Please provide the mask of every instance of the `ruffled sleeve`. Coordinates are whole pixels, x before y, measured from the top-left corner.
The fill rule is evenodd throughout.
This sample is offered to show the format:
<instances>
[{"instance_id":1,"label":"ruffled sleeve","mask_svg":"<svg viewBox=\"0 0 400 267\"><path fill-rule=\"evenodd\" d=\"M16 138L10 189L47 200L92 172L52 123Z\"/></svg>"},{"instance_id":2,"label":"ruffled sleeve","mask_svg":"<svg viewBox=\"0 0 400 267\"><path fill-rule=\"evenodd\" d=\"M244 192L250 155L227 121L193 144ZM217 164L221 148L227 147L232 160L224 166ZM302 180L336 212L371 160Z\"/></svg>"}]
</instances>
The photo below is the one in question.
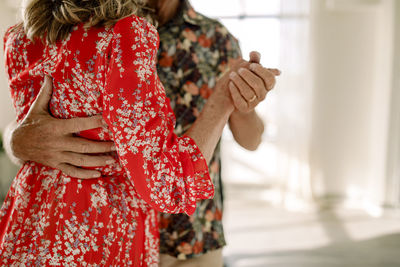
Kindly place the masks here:
<instances>
[{"instance_id":1,"label":"ruffled sleeve","mask_svg":"<svg viewBox=\"0 0 400 267\"><path fill-rule=\"evenodd\" d=\"M166 213L182 213L193 214L196 207L196 201L200 199L208 199L213 197L214 189L208 171L207 163L199 149L193 140L187 136L178 137L174 134L175 118L164 90L156 72L156 57L158 46L158 35L156 29L143 19L133 16L119 21L114 27L114 36L110 46L109 69L107 73L103 102L104 107L103 116L112 132L120 160L140 196L156 210Z\"/></svg>"}]
</instances>

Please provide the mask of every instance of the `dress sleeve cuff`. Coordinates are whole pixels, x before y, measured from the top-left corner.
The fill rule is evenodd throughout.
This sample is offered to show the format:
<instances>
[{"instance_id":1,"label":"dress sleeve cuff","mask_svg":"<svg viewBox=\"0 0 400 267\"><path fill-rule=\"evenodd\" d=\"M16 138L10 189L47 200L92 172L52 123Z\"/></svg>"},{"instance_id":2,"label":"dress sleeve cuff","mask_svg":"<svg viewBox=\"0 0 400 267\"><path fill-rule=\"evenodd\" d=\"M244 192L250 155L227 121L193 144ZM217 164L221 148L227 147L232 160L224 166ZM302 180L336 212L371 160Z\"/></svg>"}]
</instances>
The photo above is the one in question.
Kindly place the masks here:
<instances>
[{"instance_id":1,"label":"dress sleeve cuff","mask_svg":"<svg viewBox=\"0 0 400 267\"><path fill-rule=\"evenodd\" d=\"M183 164L184 170L184 174L187 178L186 183L189 188L188 201L186 204L186 208L185 210L188 215L192 215L196 208L196 202L201 199L212 199L214 196L214 186L212 182L211 178L209 174L209 169L206 161L203 155L193 139L185 135L179 138L180 147L183 148L183 153L188 154L188 158L189 162Z\"/></svg>"}]
</instances>

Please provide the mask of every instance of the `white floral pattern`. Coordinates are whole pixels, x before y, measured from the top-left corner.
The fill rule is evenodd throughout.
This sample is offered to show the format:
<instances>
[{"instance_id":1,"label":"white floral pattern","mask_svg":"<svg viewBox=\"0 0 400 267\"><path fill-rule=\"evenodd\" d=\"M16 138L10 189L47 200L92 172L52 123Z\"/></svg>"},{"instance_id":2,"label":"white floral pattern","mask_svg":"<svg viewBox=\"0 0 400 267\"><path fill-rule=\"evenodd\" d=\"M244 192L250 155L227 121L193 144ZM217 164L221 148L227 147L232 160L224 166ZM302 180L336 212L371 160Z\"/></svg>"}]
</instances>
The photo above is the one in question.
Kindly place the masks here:
<instances>
[{"instance_id":1,"label":"white floral pattern","mask_svg":"<svg viewBox=\"0 0 400 267\"><path fill-rule=\"evenodd\" d=\"M0 265L5 266L157 266L159 241L157 212L192 214L196 207L196 200L212 198L214 190L205 160L193 140L187 136L177 137L173 132L175 123L174 116L156 72L156 63L158 44L158 34L155 28L143 19L132 16L121 20L109 28L102 27L86 29L81 25L76 26L68 38L53 45L47 45L39 40L31 43L19 29L11 28L5 38L6 69L9 76L9 83L18 119L22 121L39 90L45 73L52 76L54 86L50 109L53 115L60 118L84 117L102 113L108 125L101 128L79 133L80 136L97 140L113 140L117 147L116 164L95 168L104 174L101 179L81 180L69 177L57 170L32 162L24 164L14 181L0 212Z\"/></svg>"}]
</instances>

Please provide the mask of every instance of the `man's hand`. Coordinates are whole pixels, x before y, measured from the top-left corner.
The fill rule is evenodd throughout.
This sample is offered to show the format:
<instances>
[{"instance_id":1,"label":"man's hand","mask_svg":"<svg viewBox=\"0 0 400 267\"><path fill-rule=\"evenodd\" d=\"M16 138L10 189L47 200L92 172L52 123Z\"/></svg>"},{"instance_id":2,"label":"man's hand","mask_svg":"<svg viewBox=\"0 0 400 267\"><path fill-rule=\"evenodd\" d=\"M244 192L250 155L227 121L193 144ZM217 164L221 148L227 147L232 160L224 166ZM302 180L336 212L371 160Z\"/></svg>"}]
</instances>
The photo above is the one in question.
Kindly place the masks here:
<instances>
[{"instance_id":1,"label":"man's hand","mask_svg":"<svg viewBox=\"0 0 400 267\"><path fill-rule=\"evenodd\" d=\"M48 107L52 92L52 81L50 77L45 77L44 83L37 98L31 107L27 115L22 122L10 131L9 141L6 136L5 143L9 142L10 153L17 158L23 161L34 161L44 165L59 169L69 176L84 179L97 178L101 175L99 171L83 169L76 166L87 167L93 167L102 166L113 163L114 159L110 156L88 155L92 153L108 153L115 150L114 142L105 142L93 141L74 136L74 133L91 129L98 128L103 126L102 115L95 116L88 118L56 119L49 114Z\"/></svg>"},{"instance_id":2,"label":"man's hand","mask_svg":"<svg viewBox=\"0 0 400 267\"><path fill-rule=\"evenodd\" d=\"M231 94L232 100L237 111L244 113L248 113L254 110L257 105L264 100L268 92L274 88L276 82L275 77L280 75L280 71L276 69L268 69L263 67L259 64L260 60L260 54L257 52L250 52L250 61L251 63L249 67L242 67L236 72L231 72L230 75L229 90Z\"/></svg>"},{"instance_id":3,"label":"man's hand","mask_svg":"<svg viewBox=\"0 0 400 267\"><path fill-rule=\"evenodd\" d=\"M241 62L238 70L230 74L229 89L231 100L235 108L229 120L229 125L235 140L236 140L239 145L248 150L256 150L261 142L264 129L264 124L262 120L255 111L255 107L262 101L264 100L267 94L275 85L275 76L280 75L280 71L276 69L271 69L263 68L260 64L260 54L256 52L250 52L250 62Z\"/></svg>"}]
</instances>

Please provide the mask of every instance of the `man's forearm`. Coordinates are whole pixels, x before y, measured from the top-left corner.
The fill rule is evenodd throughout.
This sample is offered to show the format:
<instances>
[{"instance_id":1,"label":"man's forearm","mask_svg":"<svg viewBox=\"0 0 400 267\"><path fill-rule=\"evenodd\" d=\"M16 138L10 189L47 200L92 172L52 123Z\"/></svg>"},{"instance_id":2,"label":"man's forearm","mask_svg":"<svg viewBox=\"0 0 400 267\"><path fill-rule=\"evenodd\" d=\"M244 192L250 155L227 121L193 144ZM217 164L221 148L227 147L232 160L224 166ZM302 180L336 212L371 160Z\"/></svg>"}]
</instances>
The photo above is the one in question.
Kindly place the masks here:
<instances>
[{"instance_id":1,"label":"man's forearm","mask_svg":"<svg viewBox=\"0 0 400 267\"><path fill-rule=\"evenodd\" d=\"M3 137L3 145L6 152L6 153L13 163L17 164L18 165L22 165L23 163L23 161L15 157L13 153L12 146L12 134L16 127L17 127L17 123L14 119L14 121L8 124L5 130Z\"/></svg>"},{"instance_id":2,"label":"man's forearm","mask_svg":"<svg viewBox=\"0 0 400 267\"><path fill-rule=\"evenodd\" d=\"M252 151L256 150L261 142L262 135L264 131L264 124L261 119L254 110L248 113L243 113L236 111L232 113L229 119L229 125L232 133L236 142L244 148Z\"/></svg>"}]
</instances>

